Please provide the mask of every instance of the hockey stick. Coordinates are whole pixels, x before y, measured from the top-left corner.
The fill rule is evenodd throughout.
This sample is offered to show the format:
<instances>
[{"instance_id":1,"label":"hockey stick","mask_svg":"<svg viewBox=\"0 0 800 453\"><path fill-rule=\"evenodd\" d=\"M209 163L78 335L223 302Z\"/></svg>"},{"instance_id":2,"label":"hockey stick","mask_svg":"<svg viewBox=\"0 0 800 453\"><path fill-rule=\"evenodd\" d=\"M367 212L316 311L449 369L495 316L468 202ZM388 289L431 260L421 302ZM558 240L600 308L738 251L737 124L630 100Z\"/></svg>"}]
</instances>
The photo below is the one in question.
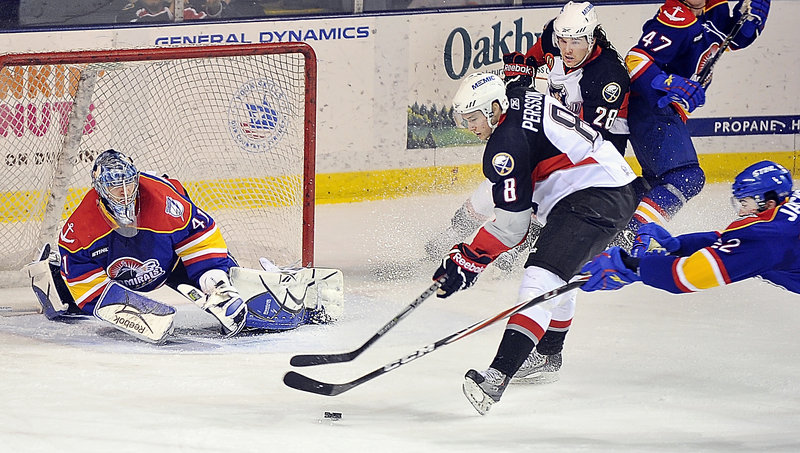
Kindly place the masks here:
<instances>
[{"instance_id":1,"label":"hockey stick","mask_svg":"<svg viewBox=\"0 0 800 453\"><path fill-rule=\"evenodd\" d=\"M440 288L444 281L444 276L436 281L398 314L380 329L374 335L358 348L350 352L333 354L303 354L293 356L290 360L290 365L299 367L333 363L339 363L352 361L378 340L391 329L401 320L407 316Z\"/></svg>"},{"instance_id":2,"label":"hockey stick","mask_svg":"<svg viewBox=\"0 0 800 453\"><path fill-rule=\"evenodd\" d=\"M712 69L730 45L735 36L741 29L745 21L754 16L746 13L740 16L740 17L734 25L730 33L726 35L726 36L720 45L718 50L703 66L702 70L693 76L692 80L697 81L705 88L710 81Z\"/></svg>"},{"instance_id":3,"label":"hockey stick","mask_svg":"<svg viewBox=\"0 0 800 453\"><path fill-rule=\"evenodd\" d=\"M467 336L510 316L522 310L543 302L582 286L589 278L589 274L582 274L566 284L530 300L522 302L515 306L505 310L492 317L478 322L443 338L408 355L404 356L354 380L343 384L335 384L318 381L293 371L286 372L283 380L286 385L294 389L327 396L335 396L371 380L425 355L439 348L459 340Z\"/></svg>"}]
</instances>

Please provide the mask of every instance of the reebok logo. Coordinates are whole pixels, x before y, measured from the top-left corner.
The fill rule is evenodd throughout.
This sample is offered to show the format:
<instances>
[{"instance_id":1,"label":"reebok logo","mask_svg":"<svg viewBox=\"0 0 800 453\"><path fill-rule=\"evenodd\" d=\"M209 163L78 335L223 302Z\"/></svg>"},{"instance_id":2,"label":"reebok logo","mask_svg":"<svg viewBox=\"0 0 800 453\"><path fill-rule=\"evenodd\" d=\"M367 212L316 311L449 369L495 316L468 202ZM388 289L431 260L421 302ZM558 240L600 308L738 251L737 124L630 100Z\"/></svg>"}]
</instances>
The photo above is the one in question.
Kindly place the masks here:
<instances>
[{"instance_id":1,"label":"reebok logo","mask_svg":"<svg viewBox=\"0 0 800 453\"><path fill-rule=\"evenodd\" d=\"M532 76L533 72L533 68L529 66L513 63L508 63L504 65L504 72L513 74L511 75L518 74L524 74Z\"/></svg>"},{"instance_id":2,"label":"reebok logo","mask_svg":"<svg viewBox=\"0 0 800 453\"><path fill-rule=\"evenodd\" d=\"M478 274L482 272L485 268L485 266L480 265L464 258L459 251L452 256L452 260L461 268L474 273Z\"/></svg>"}]
</instances>

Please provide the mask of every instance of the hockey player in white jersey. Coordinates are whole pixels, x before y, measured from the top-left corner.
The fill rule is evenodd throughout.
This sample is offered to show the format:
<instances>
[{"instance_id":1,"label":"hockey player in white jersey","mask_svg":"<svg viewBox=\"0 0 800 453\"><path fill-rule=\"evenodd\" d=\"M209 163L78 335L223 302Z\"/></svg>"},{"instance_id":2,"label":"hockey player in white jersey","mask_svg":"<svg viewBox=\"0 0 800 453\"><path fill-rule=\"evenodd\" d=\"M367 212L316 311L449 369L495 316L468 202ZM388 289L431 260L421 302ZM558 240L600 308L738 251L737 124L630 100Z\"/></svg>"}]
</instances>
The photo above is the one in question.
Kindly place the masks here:
<instances>
[{"instance_id":1,"label":"hockey player in white jersey","mask_svg":"<svg viewBox=\"0 0 800 453\"><path fill-rule=\"evenodd\" d=\"M616 147L620 154L625 154L629 134L627 116L630 79L621 59L608 38L600 22L595 8L590 2L570 2L564 5L558 15L544 25L541 36L526 54L515 52L504 55L504 78L507 88L518 86L531 87L538 68L547 67L547 91L569 110L575 113ZM448 227L429 240L425 245L426 254L432 259L438 259L452 243L463 240L474 233L485 221L491 219L493 206L488 181L484 181L455 212ZM525 243L501 255L493 265L509 272L524 255L536 238L541 225L534 221L531 225L531 231Z\"/></svg>"},{"instance_id":2,"label":"hockey player in white jersey","mask_svg":"<svg viewBox=\"0 0 800 453\"><path fill-rule=\"evenodd\" d=\"M528 257L518 295L519 301L527 300L565 284L625 226L633 214L637 200L631 183L635 177L634 172L611 143L603 140L600 134L553 98L530 89L520 88L507 91L503 81L495 74L479 73L466 77L454 98L453 105L457 121L487 142L483 157L483 171L491 186L495 219L482 226L471 243L459 243L444 257L433 278L447 277L437 295L443 298L473 285L479 275L497 256L524 241L534 209L543 226L538 241ZM548 307L534 306L510 317L495 358L486 371L468 370L463 387L464 394L479 413L484 414L501 396L511 380L538 380L546 377L543 372L556 373L561 364L561 353L575 310L575 291L551 300Z\"/></svg>"}]
</instances>

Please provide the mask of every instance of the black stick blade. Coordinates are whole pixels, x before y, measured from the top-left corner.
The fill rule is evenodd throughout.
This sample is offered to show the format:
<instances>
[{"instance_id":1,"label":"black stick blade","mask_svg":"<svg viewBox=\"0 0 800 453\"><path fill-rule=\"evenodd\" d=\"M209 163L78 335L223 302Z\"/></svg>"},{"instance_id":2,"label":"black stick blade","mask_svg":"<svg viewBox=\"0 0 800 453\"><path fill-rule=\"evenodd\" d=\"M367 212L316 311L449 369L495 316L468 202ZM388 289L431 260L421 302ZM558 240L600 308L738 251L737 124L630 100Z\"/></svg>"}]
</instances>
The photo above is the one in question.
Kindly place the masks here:
<instances>
[{"instance_id":1,"label":"black stick blade","mask_svg":"<svg viewBox=\"0 0 800 453\"><path fill-rule=\"evenodd\" d=\"M339 389L340 386L333 384L317 381L308 377L290 370L284 376L283 381L288 387L307 392L327 396L334 396L347 389Z\"/></svg>"},{"instance_id":2,"label":"black stick blade","mask_svg":"<svg viewBox=\"0 0 800 453\"><path fill-rule=\"evenodd\" d=\"M340 363L352 361L358 354L351 352L350 353L330 354L302 354L291 357L290 361L290 365L298 367L312 366L317 365L333 363Z\"/></svg>"}]
</instances>

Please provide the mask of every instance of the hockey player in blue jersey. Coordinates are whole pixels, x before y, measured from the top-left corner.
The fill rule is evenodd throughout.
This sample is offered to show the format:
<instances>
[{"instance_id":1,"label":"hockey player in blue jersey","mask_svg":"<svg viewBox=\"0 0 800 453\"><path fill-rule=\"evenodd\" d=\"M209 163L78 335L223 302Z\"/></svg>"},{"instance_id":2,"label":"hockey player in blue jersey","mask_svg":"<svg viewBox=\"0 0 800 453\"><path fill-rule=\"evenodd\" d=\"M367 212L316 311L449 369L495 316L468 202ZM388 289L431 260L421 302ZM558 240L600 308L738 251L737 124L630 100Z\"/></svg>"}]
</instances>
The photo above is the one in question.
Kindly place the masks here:
<instances>
[{"instance_id":1,"label":"hockey player in blue jersey","mask_svg":"<svg viewBox=\"0 0 800 453\"><path fill-rule=\"evenodd\" d=\"M701 72L704 64L718 49L721 43L742 15L747 15L747 19L730 44L732 50L740 49L752 44L764 28L770 6L770 0L740 0L731 11L726 0L666 0L655 17L644 23L642 36L625 58L631 80L631 91L629 110L630 141L645 178L652 189L640 195L641 201L626 233L630 239L641 224L649 222L657 222L663 225L690 199L699 193L705 182L705 175L698 162L697 154L685 123L689 114L705 103L706 87L699 84L693 77Z\"/></svg>"},{"instance_id":2,"label":"hockey player in blue jersey","mask_svg":"<svg viewBox=\"0 0 800 453\"><path fill-rule=\"evenodd\" d=\"M792 192L792 181L790 172L776 162L762 161L748 167L735 178L732 188L734 206L741 218L735 221L722 231L699 232L672 237L662 226L652 223L640 227L634 247L642 250L638 257L632 257L618 247L613 247L600 254L582 268L582 272L588 272L593 275L582 287L583 291L614 290L636 281L674 293L688 293L725 285L754 277L759 277L795 293L800 293L800 191ZM666 251L646 251L654 248Z\"/></svg>"},{"instance_id":3,"label":"hockey player in blue jersey","mask_svg":"<svg viewBox=\"0 0 800 453\"><path fill-rule=\"evenodd\" d=\"M304 300L308 294L308 282L298 282L300 288L292 293L283 282L289 280L297 282L299 273L295 272L288 278L279 272L262 272L240 268L230 255L219 227L211 216L194 204L181 184L176 180L140 172L128 156L112 149L99 154L92 168L92 187L64 224L58 242L60 258L56 274L43 285L33 284L47 317L55 318L69 306L72 313L92 314L143 340L159 343L170 333L174 309L141 295L165 285L177 290L182 285L189 285L184 294L220 321L224 336L234 336L245 327L278 330L295 327L312 319L311 309L322 310L318 306L306 307ZM42 272L48 267L44 264L33 263ZM240 292L243 285L247 290L244 298ZM39 278L48 277L47 273L39 272ZM57 288L58 297L48 288Z\"/></svg>"}]
</instances>

